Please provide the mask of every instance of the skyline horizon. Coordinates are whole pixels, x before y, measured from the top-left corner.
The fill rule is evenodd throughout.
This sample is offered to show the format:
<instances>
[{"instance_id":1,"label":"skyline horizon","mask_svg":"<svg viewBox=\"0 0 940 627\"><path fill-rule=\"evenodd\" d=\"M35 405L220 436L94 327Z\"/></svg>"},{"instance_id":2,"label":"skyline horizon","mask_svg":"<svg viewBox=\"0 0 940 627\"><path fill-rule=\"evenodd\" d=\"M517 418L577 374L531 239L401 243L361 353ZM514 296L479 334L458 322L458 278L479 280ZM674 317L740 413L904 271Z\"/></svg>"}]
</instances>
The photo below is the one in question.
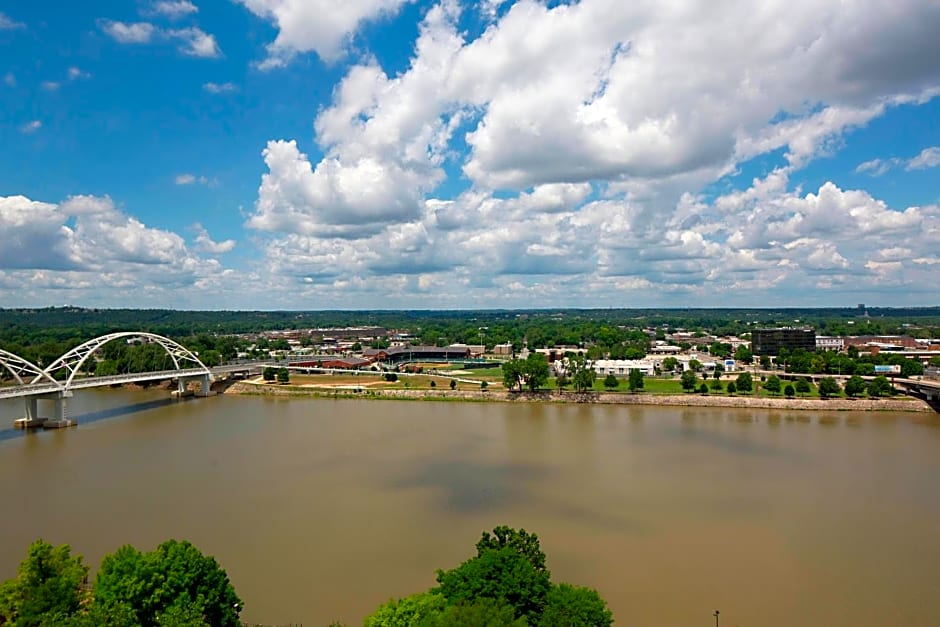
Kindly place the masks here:
<instances>
[{"instance_id":1,"label":"skyline horizon","mask_svg":"<svg viewBox=\"0 0 940 627\"><path fill-rule=\"evenodd\" d=\"M631 5L614 0L363 0L337 9L330 0L142 0L132 3L19 4L0 7L0 91L5 113L0 125L0 307L43 307L65 302L112 309L130 305L198 310L295 309L437 309L607 307L749 306L819 307L834 302L889 302L906 307L940 303L940 63L940 41L929 25L940 23L940 6L932 0L768 0L702 5L677 1Z\"/></svg>"}]
</instances>

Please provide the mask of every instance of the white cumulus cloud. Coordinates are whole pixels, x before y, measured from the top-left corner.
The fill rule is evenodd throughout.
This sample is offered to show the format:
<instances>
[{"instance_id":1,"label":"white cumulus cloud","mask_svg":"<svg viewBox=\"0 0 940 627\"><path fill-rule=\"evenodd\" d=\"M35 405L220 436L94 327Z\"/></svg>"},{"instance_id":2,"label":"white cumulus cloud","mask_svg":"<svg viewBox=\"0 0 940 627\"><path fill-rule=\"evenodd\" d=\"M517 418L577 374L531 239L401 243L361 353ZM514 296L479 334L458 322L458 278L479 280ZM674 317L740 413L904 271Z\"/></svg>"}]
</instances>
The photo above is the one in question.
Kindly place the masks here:
<instances>
[{"instance_id":1,"label":"white cumulus cloud","mask_svg":"<svg viewBox=\"0 0 940 627\"><path fill-rule=\"evenodd\" d=\"M358 28L362 22L393 14L404 4L412 0L346 0L339 4L333 0L237 0L255 15L273 22L279 31L275 39L267 48L269 57L259 65L264 69L283 66L296 54L314 51L324 60L332 60L339 56L346 41Z\"/></svg>"}]
</instances>

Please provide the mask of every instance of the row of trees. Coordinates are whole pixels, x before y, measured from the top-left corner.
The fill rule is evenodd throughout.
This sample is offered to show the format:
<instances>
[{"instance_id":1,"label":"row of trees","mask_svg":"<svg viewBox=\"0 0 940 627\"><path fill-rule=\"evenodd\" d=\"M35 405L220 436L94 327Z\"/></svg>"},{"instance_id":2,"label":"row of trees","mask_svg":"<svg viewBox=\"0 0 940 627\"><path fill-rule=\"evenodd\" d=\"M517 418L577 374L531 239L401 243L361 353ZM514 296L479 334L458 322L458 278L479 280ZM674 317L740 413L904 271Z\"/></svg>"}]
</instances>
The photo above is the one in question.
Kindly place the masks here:
<instances>
[{"instance_id":1,"label":"row of trees","mask_svg":"<svg viewBox=\"0 0 940 627\"><path fill-rule=\"evenodd\" d=\"M136 627L238 627L242 604L226 574L214 558L204 555L189 542L170 540L158 546L154 551L143 553L127 545L103 559L93 586L89 584L88 567L79 555L72 555L68 544L57 547L39 539L29 547L26 558L19 566L17 577L0 584L0 624L15 627L61 626L66 627Z\"/></svg>"},{"instance_id":2,"label":"row of trees","mask_svg":"<svg viewBox=\"0 0 940 627\"><path fill-rule=\"evenodd\" d=\"M860 375L852 375L842 387L833 377L822 377L816 387L821 398L828 398L844 392L846 396L852 398L866 393L874 398L894 395L895 391L889 380L881 374L870 381L866 381ZM781 394L788 397L792 397L798 394L804 396L812 391L810 383L806 378L799 378L793 383L784 383L777 375L770 375L762 384L764 390L774 395ZM684 371L680 379L682 388L687 392L698 391L706 394L710 388L716 391L723 389L720 380L723 371L716 368L713 374L712 384L708 386L708 374L704 375L701 384L694 370ZM728 393L751 393L755 388L753 377L749 372L739 373L735 380L728 383L726 389Z\"/></svg>"},{"instance_id":3,"label":"row of trees","mask_svg":"<svg viewBox=\"0 0 940 627\"><path fill-rule=\"evenodd\" d=\"M289 370L285 367L277 368L268 366L264 368L262 372L262 377L265 382L272 383L276 381L280 384L290 384L290 375Z\"/></svg>"},{"instance_id":4,"label":"row of trees","mask_svg":"<svg viewBox=\"0 0 940 627\"><path fill-rule=\"evenodd\" d=\"M384 604L365 620L365 627L401 627L417 625L424 627L463 627L469 625L519 627L610 627L614 617L596 590L563 583L553 583L537 535L503 526L494 529L492 533L484 532L476 547L476 555L454 569L437 571L436 578L438 585L424 592Z\"/></svg>"}]
</instances>

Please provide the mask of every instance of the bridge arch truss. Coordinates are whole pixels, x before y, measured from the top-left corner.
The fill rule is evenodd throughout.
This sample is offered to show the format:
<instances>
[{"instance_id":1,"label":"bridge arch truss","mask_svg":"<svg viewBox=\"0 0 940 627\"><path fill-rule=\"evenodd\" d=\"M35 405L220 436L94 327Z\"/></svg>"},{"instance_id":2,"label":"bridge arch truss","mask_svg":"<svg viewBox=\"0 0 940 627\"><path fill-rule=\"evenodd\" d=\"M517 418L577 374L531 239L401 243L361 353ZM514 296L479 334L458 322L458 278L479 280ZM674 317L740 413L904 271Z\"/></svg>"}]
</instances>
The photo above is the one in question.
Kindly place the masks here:
<instances>
[{"instance_id":1,"label":"bridge arch truss","mask_svg":"<svg viewBox=\"0 0 940 627\"><path fill-rule=\"evenodd\" d=\"M73 348L64 354L35 376L30 383L39 383L43 378L56 382L55 375L59 373L65 373L65 383L57 382L65 390L69 389L75 376L79 373L86 362L96 351L109 342L120 339L139 338L146 339L162 347L170 357L176 370L191 369L198 369L207 375L211 375L210 369L203 364L195 354L185 347L170 339L156 334L144 332L116 332L95 338Z\"/></svg>"},{"instance_id":2,"label":"bridge arch truss","mask_svg":"<svg viewBox=\"0 0 940 627\"><path fill-rule=\"evenodd\" d=\"M41 382L45 382L53 384L57 387L61 387L60 382L56 381L52 376L33 363L13 353L0 349L0 365L10 373L14 378L18 385L25 385L24 376L33 383Z\"/></svg>"}]
</instances>

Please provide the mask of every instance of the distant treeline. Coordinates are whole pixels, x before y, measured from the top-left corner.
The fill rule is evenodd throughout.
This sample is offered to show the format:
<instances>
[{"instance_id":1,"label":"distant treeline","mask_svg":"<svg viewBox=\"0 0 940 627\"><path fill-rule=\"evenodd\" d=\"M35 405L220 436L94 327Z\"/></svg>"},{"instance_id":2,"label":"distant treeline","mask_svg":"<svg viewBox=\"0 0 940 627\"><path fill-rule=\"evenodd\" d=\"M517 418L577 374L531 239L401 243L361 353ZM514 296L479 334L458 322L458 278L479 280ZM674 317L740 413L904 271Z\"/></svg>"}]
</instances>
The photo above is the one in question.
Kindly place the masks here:
<instances>
[{"instance_id":1,"label":"distant treeline","mask_svg":"<svg viewBox=\"0 0 940 627\"><path fill-rule=\"evenodd\" d=\"M457 342L472 344L513 344L518 350L525 342L531 349L564 345L596 345L616 354L631 346L640 349L652 339L663 339L668 332L677 329L720 335L743 335L756 326L811 325L822 335L887 334L908 334L917 337L940 337L940 307L908 308L867 308L867 317L858 308L798 309L595 309L436 311L195 311L62 308L0 309L0 348L45 363L86 340L114 331L136 330L157 333L175 339L191 349L218 351L223 358L230 357L238 342L220 342L219 337L278 330L362 326L372 326L409 331L417 344L444 345ZM653 337L639 331L645 328L657 329Z\"/></svg>"}]
</instances>

